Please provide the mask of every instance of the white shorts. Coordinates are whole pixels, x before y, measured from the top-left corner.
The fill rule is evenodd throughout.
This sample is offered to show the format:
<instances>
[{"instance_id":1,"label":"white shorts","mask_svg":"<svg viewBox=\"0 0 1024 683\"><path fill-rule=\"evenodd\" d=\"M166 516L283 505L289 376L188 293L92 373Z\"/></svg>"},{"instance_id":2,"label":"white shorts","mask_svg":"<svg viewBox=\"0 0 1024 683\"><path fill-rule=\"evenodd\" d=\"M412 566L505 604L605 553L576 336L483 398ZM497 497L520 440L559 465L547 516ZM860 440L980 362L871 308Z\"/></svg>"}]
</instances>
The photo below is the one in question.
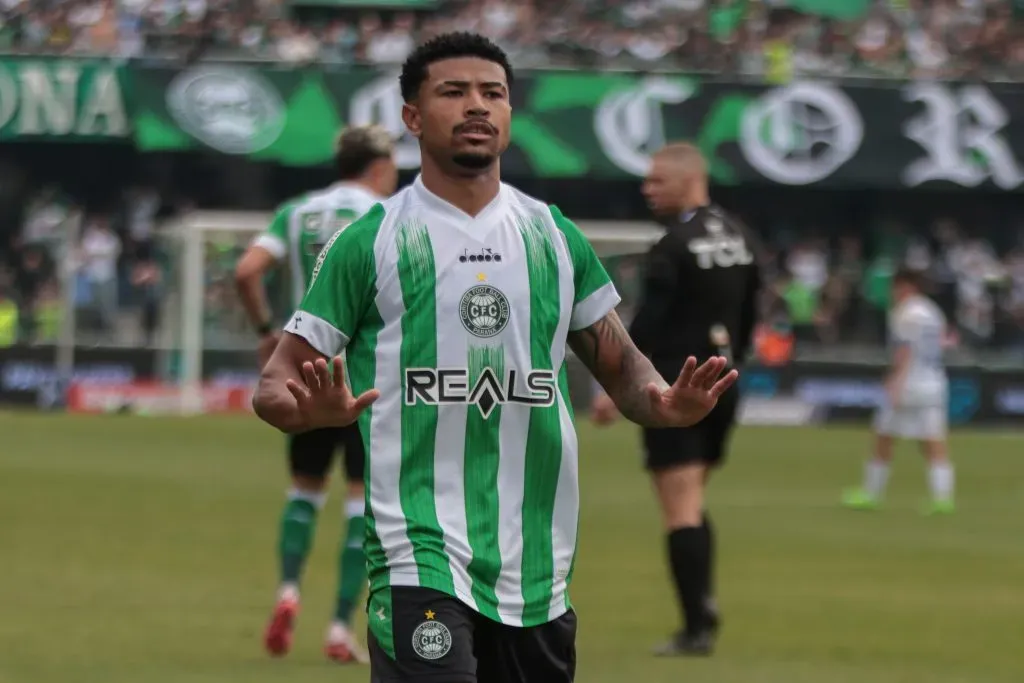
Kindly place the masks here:
<instances>
[{"instance_id":1,"label":"white shorts","mask_svg":"<svg viewBox=\"0 0 1024 683\"><path fill-rule=\"evenodd\" d=\"M947 409L943 406L902 406L894 409L888 406L881 406L876 413L874 421L874 429L877 434L899 438L917 440L942 440L946 438L947 428Z\"/></svg>"}]
</instances>

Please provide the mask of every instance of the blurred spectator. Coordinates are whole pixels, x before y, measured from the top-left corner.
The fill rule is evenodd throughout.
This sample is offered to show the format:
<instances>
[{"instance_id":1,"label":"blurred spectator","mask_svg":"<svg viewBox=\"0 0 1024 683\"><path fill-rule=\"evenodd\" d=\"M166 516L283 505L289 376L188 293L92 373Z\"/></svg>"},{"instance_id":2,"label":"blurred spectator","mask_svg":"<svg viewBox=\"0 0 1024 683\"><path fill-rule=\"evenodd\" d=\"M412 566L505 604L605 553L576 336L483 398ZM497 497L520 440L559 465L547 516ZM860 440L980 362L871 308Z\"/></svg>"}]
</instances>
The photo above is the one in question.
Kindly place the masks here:
<instances>
[{"instance_id":1,"label":"blurred spectator","mask_svg":"<svg viewBox=\"0 0 1024 683\"><path fill-rule=\"evenodd\" d=\"M206 50L213 56L243 55L300 64L319 59L332 63L397 64L418 41L449 29L485 32L509 51L517 65L662 67L758 74L777 82L808 74L857 74L870 76L960 77L982 73L1008 77L1024 77L1024 44L1019 5L1015 0L932 0L928 2L789 2L781 0L576 0L568 3L531 0L439 0L434 8L416 12L394 11L370 2L310 7L273 0L1 0L0 5L0 50L23 52L66 52L179 59L196 57Z\"/></svg>"},{"instance_id":2,"label":"blurred spectator","mask_svg":"<svg viewBox=\"0 0 1024 683\"><path fill-rule=\"evenodd\" d=\"M118 309L118 295L117 266L122 247L122 241L111 228L107 218L98 216L90 219L86 224L81 243L82 277L80 281L88 288L87 298L93 303L95 311L98 315L101 328L105 333L113 333L116 324Z\"/></svg>"},{"instance_id":3,"label":"blurred spectator","mask_svg":"<svg viewBox=\"0 0 1024 683\"><path fill-rule=\"evenodd\" d=\"M136 252L136 259L132 268L130 282L137 293L140 312L140 329L143 335L144 343L151 345L155 343L158 328L163 279L161 269L155 258L151 246L147 245Z\"/></svg>"}]
</instances>

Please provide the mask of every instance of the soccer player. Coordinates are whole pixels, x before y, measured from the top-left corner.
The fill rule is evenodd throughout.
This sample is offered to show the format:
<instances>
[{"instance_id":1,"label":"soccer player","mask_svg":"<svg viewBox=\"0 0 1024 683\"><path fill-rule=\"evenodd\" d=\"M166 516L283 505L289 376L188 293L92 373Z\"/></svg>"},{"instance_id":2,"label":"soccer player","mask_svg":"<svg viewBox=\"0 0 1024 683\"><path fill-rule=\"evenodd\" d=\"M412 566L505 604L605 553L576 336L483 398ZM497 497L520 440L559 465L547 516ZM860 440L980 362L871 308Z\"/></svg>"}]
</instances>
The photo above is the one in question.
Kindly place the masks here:
<instances>
[{"instance_id":1,"label":"soccer player","mask_svg":"<svg viewBox=\"0 0 1024 683\"><path fill-rule=\"evenodd\" d=\"M351 617L366 582L366 562L362 547L364 535L364 447L356 425L314 429L290 435L287 446L292 484L281 516L279 536L280 585L275 608L265 634L265 646L272 655L283 655L290 649L292 630L299 608L299 584L303 568L312 545L318 513L325 500L327 482L336 447L343 447L347 492L345 507L347 528L338 559L338 591L334 616L326 637L325 652L328 657L341 663L365 660L366 655L349 628ZM282 205L266 233L257 238L238 263L236 277L239 295L249 317L260 334L259 361L262 369L280 339L280 332L273 326L262 279L271 268L285 263L292 294L292 307L298 306L312 278L317 256L328 239L396 190L397 169L393 159L393 143L385 129L375 126L347 128L338 137L335 162L338 181L324 190L313 192Z\"/></svg>"},{"instance_id":2,"label":"soccer player","mask_svg":"<svg viewBox=\"0 0 1024 683\"><path fill-rule=\"evenodd\" d=\"M573 576L579 508L577 442L567 393L566 344L583 360L628 419L651 426L691 425L703 418L738 377L717 357L700 365L691 357L672 386L666 383L633 344L613 310L620 299L583 233L559 211L500 182L499 158L510 142L512 69L503 50L478 34L442 34L414 50L401 69L402 119L421 147L422 169L417 180L332 239L319 257L310 288L264 371L253 401L260 418L289 433L359 421L368 448L366 545L370 579L368 610L371 681L443 681L447 683L562 683L574 680L576 618L566 592ZM348 385L341 362L327 362L345 348Z\"/></svg>"},{"instance_id":3,"label":"soccer player","mask_svg":"<svg viewBox=\"0 0 1024 683\"><path fill-rule=\"evenodd\" d=\"M865 467L863 488L846 491L843 499L845 506L857 509L873 509L880 505L888 478L894 438L917 440L928 463L928 480L932 499L925 511L930 514L946 514L954 512L954 470L950 462L946 445L948 396L948 382L943 360L946 320L939 307L922 293L920 273L903 267L895 273L892 283L893 309L890 313L889 332L893 356L891 368L885 381L886 400L876 412L874 454Z\"/></svg>"},{"instance_id":4,"label":"soccer player","mask_svg":"<svg viewBox=\"0 0 1024 683\"><path fill-rule=\"evenodd\" d=\"M664 377L675 377L687 355L721 354L731 366L743 360L750 347L755 326L761 279L756 257L755 238L743 224L710 201L705 160L698 149L686 143L672 143L656 153L642 189L651 210L667 228L667 233L648 253L641 299L629 331L634 341ZM723 464L740 397L735 390L725 395L707 419L694 426L671 429L643 429L647 468L651 474L667 536L668 560L685 626L655 652L659 655L710 655L720 622L713 596L714 535L705 504L705 489L712 471ZM599 425L615 418L611 399L599 392L591 411Z\"/></svg>"}]
</instances>

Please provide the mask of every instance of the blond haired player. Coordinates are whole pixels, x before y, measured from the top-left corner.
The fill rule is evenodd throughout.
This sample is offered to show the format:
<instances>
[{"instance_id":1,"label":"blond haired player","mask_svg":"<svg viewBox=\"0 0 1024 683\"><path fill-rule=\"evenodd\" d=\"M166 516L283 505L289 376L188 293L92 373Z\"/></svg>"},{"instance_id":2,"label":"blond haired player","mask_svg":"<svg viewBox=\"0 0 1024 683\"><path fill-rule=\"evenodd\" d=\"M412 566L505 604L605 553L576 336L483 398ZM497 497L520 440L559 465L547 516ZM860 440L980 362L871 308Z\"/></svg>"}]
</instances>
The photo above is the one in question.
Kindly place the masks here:
<instances>
[{"instance_id":1,"label":"blond haired player","mask_svg":"<svg viewBox=\"0 0 1024 683\"><path fill-rule=\"evenodd\" d=\"M335 157L337 183L283 204L267 231L256 239L238 263L236 277L240 297L250 319L260 335L259 360L262 369L281 337L277 327L272 325L263 284L264 275L273 267L286 264L292 293L291 306L297 309L312 279L318 255L331 238L396 189L397 171L393 158L393 143L386 130L376 126L346 128L339 137ZM364 448L357 425L340 428L315 429L289 436L288 443L291 484L280 521L279 538L280 583L276 605L264 637L266 649L273 655L283 655L290 649L293 627L299 608L301 574L312 545L318 512L326 497L326 484L337 446L343 447L347 488L347 529L339 557L339 586L333 621L329 627L325 651L328 657L339 662L364 661L366 656L348 625L366 582L365 556L363 551L364 523Z\"/></svg>"}]
</instances>

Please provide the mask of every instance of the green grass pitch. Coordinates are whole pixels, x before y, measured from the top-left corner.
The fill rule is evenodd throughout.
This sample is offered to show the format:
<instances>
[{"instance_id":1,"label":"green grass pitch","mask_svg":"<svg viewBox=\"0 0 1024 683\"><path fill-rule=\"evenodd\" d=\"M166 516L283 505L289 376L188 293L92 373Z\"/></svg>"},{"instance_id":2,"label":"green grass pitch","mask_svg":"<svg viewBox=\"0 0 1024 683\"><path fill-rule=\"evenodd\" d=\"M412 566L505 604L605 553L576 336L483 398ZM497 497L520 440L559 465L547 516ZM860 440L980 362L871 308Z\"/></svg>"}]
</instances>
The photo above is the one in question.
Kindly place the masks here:
<instances>
[{"instance_id":1,"label":"green grass pitch","mask_svg":"<svg viewBox=\"0 0 1024 683\"><path fill-rule=\"evenodd\" d=\"M951 443L958 468L959 512L951 518L924 518L917 513L925 491L920 460L908 445L901 450L885 511L853 513L836 506L842 488L857 481L870 435L857 429L740 429L728 466L714 481L709 502L720 537L719 595L726 621L718 654L710 660L654 660L649 648L675 627L677 617L662 558L663 540L647 480L640 467L636 433L626 425L599 432L584 425L581 429L582 537L573 595L580 618L578 679L582 683L1014 683L1024 680L1024 434L957 433ZM285 484L283 437L252 418L187 419L43 416L18 413L0 415L0 683L350 683L368 681L367 669L333 667L320 656L321 640L334 593L334 566L342 514L337 487L325 508L306 581L296 647L285 660L269 660L259 642L275 590L275 527Z\"/></svg>"}]
</instances>

